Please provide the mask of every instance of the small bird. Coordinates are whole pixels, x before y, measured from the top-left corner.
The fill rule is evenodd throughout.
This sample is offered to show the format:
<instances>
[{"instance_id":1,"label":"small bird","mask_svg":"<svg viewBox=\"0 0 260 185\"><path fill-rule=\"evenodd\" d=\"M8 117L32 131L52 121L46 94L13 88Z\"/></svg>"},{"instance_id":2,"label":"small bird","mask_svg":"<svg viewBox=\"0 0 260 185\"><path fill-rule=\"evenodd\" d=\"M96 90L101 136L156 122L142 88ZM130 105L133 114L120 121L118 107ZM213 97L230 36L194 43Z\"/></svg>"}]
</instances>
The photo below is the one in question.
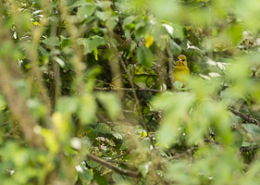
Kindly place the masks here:
<instances>
[{"instance_id":1,"label":"small bird","mask_svg":"<svg viewBox=\"0 0 260 185\"><path fill-rule=\"evenodd\" d=\"M178 62L177 60L176 65L173 70L174 74L174 79L175 81L179 81L183 83L183 87L187 85L187 83L190 72L189 68L187 66L187 59L185 55L179 55L178 58Z\"/></svg>"}]
</instances>

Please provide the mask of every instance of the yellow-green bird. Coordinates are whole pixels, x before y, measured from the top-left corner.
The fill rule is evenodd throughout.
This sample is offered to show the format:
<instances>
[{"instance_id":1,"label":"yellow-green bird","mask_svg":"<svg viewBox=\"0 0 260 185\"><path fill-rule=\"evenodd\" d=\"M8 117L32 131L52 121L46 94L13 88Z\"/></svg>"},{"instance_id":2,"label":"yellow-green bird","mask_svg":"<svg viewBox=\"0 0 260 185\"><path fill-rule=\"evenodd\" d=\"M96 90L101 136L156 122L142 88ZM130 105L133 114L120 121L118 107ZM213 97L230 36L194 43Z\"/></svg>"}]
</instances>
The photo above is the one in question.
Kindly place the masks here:
<instances>
[{"instance_id":1,"label":"yellow-green bird","mask_svg":"<svg viewBox=\"0 0 260 185\"><path fill-rule=\"evenodd\" d=\"M178 62L177 60L176 65L173 70L174 74L174 79L175 81L179 81L183 83L183 86L186 86L187 84L188 79L190 72L189 68L187 66L187 59L185 55L179 55L178 58Z\"/></svg>"}]
</instances>

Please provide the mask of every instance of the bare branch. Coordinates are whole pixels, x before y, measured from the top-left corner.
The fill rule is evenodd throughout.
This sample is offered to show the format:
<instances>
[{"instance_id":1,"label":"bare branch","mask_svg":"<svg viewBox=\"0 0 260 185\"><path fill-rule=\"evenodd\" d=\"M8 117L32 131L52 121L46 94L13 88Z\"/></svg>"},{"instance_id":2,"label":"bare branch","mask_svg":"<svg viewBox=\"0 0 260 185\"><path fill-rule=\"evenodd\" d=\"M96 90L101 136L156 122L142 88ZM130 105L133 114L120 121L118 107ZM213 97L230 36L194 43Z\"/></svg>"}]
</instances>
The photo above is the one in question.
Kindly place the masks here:
<instances>
[{"instance_id":1,"label":"bare branch","mask_svg":"<svg viewBox=\"0 0 260 185\"><path fill-rule=\"evenodd\" d=\"M24 99L20 97L18 92L12 85L13 79L9 72L7 71L9 71L5 65L5 62L0 59L0 85L2 92L6 99L9 107L13 116L17 120L22 131L25 137L29 144L38 147L44 147L43 140L40 136L35 133L33 129L34 129L37 124L37 122L28 108Z\"/></svg>"},{"instance_id":2,"label":"bare branch","mask_svg":"<svg viewBox=\"0 0 260 185\"><path fill-rule=\"evenodd\" d=\"M260 125L257 119L253 118L251 115L247 115L242 113L238 111L233 109L234 108L228 108L232 113L240 117L245 121L249 123L256 124L254 125L260 126Z\"/></svg>"},{"instance_id":3,"label":"bare branch","mask_svg":"<svg viewBox=\"0 0 260 185\"><path fill-rule=\"evenodd\" d=\"M148 91L157 93L161 93L164 92L159 90L153 89L146 89L148 88L144 89L140 89L126 88L104 88L94 87L94 90L105 91L127 91L131 92L136 91Z\"/></svg>"},{"instance_id":4,"label":"bare branch","mask_svg":"<svg viewBox=\"0 0 260 185\"><path fill-rule=\"evenodd\" d=\"M142 176L140 172L139 171L135 171L125 170L110 163L103 159L97 157L91 154L88 154L87 157L90 160L92 160L98 163L103 165L112 170L115 172L119 173L119 174L128 176L133 177L140 177Z\"/></svg>"}]
</instances>

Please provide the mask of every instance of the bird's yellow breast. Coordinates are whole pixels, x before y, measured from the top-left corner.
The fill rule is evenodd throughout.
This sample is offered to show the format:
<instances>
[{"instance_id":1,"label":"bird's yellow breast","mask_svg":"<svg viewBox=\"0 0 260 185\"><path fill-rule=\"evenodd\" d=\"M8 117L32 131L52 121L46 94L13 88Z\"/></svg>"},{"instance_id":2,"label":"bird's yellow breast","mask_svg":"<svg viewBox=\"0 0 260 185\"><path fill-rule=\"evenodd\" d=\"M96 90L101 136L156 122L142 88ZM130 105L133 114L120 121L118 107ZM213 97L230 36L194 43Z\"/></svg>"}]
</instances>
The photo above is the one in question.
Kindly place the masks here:
<instances>
[{"instance_id":1,"label":"bird's yellow breast","mask_svg":"<svg viewBox=\"0 0 260 185\"><path fill-rule=\"evenodd\" d=\"M189 68L185 65L180 65L180 62L179 65L177 61L176 65L173 70L174 72L174 79L175 81L179 81L183 83L184 87L187 83L187 82L190 72Z\"/></svg>"}]
</instances>

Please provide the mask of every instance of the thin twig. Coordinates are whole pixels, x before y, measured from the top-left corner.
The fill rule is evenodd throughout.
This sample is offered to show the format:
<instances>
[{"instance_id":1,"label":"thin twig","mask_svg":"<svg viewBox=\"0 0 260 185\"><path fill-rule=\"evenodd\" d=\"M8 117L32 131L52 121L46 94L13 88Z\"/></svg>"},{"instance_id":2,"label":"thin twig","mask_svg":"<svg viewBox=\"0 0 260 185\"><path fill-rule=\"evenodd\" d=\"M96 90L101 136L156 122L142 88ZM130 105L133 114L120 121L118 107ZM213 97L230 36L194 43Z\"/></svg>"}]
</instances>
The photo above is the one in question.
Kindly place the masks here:
<instances>
[{"instance_id":1,"label":"thin twig","mask_svg":"<svg viewBox=\"0 0 260 185\"><path fill-rule=\"evenodd\" d=\"M159 90L153 89L146 89L148 88L144 89L126 88L103 88L95 87L92 89L102 91L127 91L135 93L133 92L136 91L148 91L157 93L161 93L164 92Z\"/></svg>"},{"instance_id":2,"label":"thin twig","mask_svg":"<svg viewBox=\"0 0 260 185\"><path fill-rule=\"evenodd\" d=\"M109 159L106 161L110 162L123 165L127 167L127 169L132 170L130 171L135 171L139 169L135 166L127 163L128 162L121 161L117 161Z\"/></svg>"},{"instance_id":3,"label":"thin twig","mask_svg":"<svg viewBox=\"0 0 260 185\"><path fill-rule=\"evenodd\" d=\"M130 148L123 154L116 156L110 159L112 160L123 157L124 156L129 154L133 148L132 147Z\"/></svg>"},{"instance_id":4,"label":"thin twig","mask_svg":"<svg viewBox=\"0 0 260 185\"><path fill-rule=\"evenodd\" d=\"M247 115L240 112L236 110L234 110L234 109L229 107L228 109L234 114L240 117L245 121L249 123L256 124L254 125L260 126L260 125L257 119L253 118L251 115Z\"/></svg>"},{"instance_id":5,"label":"thin twig","mask_svg":"<svg viewBox=\"0 0 260 185\"><path fill-rule=\"evenodd\" d=\"M172 91L176 90L174 86L173 85L173 74L174 76L173 71L173 67L172 63L173 57L172 53L167 45L166 50L169 56L168 62L169 70L169 77L170 83L172 90Z\"/></svg>"},{"instance_id":6,"label":"thin twig","mask_svg":"<svg viewBox=\"0 0 260 185\"><path fill-rule=\"evenodd\" d=\"M141 177L142 175L139 171L135 171L125 170L110 163L105 160L95 156L91 154L88 154L87 157L87 159L92 160L98 163L103 165L117 173L119 173L119 174L128 176L133 177Z\"/></svg>"},{"instance_id":7,"label":"thin twig","mask_svg":"<svg viewBox=\"0 0 260 185\"><path fill-rule=\"evenodd\" d=\"M44 143L42 137L36 134L34 130L34 129L38 124L36 120L32 115L31 111L29 109L26 104L26 100L22 98L19 94L18 90L12 85L11 85L14 79L13 78L11 74L12 69L8 69L8 67L4 64L9 64L8 62L4 62L4 61L0 59L0 83L1 91L5 97L6 99L12 115L18 122L20 128L23 133L25 138L29 144L36 147L42 148L44 147Z\"/></svg>"},{"instance_id":8,"label":"thin twig","mask_svg":"<svg viewBox=\"0 0 260 185\"><path fill-rule=\"evenodd\" d=\"M120 56L118 56L119 60L121 63L121 64L123 67L129 79L130 84L132 88L132 90L136 103L137 108L140 114L141 122L143 126L147 133L147 135L149 138L154 149L155 149L155 145L153 141L152 136L151 138L147 127L143 117L142 114L141 109L139 103L138 97L137 96L136 91L134 87L132 75L130 74L129 69L128 71L124 63L124 62Z\"/></svg>"}]
</instances>

